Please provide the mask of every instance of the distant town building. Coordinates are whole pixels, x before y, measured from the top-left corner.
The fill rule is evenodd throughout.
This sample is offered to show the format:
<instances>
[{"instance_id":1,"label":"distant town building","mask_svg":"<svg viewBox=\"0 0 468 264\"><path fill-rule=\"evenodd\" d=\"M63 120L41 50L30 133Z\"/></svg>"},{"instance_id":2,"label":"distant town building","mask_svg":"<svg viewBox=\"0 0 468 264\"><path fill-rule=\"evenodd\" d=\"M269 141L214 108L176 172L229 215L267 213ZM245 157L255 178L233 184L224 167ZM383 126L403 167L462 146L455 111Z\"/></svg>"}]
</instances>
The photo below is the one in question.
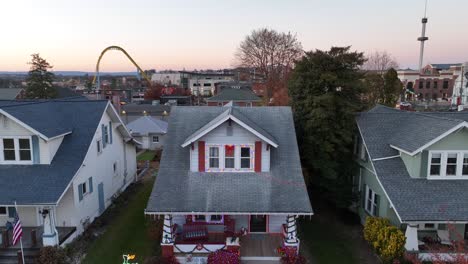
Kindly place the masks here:
<instances>
[{"instance_id":1,"label":"distant town building","mask_svg":"<svg viewBox=\"0 0 468 264\"><path fill-rule=\"evenodd\" d=\"M132 122L142 116L149 116L154 117L158 119L167 120L170 114L171 110L171 105L165 105L161 104L157 101L153 102L155 103L147 102L134 103L122 105L120 113L122 120L126 123Z\"/></svg>"},{"instance_id":2,"label":"distant town building","mask_svg":"<svg viewBox=\"0 0 468 264\"><path fill-rule=\"evenodd\" d=\"M419 71L410 69L402 70L398 70L398 77L402 82L406 90L406 99L409 100L432 101L452 101L454 90L455 87L462 74L462 63L454 63L452 64L428 64Z\"/></svg>"},{"instance_id":3,"label":"distant town building","mask_svg":"<svg viewBox=\"0 0 468 264\"><path fill-rule=\"evenodd\" d=\"M255 106L260 104L261 100L252 90L252 84L248 82L229 82L219 84L217 88L213 97L206 99L208 106L222 106L232 102L233 105L238 106Z\"/></svg>"},{"instance_id":4,"label":"distant town building","mask_svg":"<svg viewBox=\"0 0 468 264\"><path fill-rule=\"evenodd\" d=\"M182 75L180 72L176 71L167 71L163 72L160 72L152 74L151 80L153 83L165 85L170 85L181 86L181 79Z\"/></svg>"}]
</instances>

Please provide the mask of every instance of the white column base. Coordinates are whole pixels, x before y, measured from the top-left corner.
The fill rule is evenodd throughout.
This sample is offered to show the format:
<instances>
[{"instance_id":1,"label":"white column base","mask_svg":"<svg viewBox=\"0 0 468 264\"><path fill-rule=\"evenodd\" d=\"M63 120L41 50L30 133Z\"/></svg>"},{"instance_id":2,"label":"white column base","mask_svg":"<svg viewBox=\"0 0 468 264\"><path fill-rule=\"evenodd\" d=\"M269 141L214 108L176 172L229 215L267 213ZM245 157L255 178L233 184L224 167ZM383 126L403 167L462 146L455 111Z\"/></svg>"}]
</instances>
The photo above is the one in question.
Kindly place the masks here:
<instances>
[{"instance_id":1,"label":"white column base","mask_svg":"<svg viewBox=\"0 0 468 264\"><path fill-rule=\"evenodd\" d=\"M58 246L59 242L58 238L58 234L56 232L53 234L43 234L42 237L43 246Z\"/></svg>"},{"instance_id":2,"label":"white column base","mask_svg":"<svg viewBox=\"0 0 468 264\"><path fill-rule=\"evenodd\" d=\"M406 241L405 245L405 249L408 251L417 251L419 250L418 241L418 235L417 237L418 228L419 227L415 226L408 225L405 233Z\"/></svg>"}]
</instances>

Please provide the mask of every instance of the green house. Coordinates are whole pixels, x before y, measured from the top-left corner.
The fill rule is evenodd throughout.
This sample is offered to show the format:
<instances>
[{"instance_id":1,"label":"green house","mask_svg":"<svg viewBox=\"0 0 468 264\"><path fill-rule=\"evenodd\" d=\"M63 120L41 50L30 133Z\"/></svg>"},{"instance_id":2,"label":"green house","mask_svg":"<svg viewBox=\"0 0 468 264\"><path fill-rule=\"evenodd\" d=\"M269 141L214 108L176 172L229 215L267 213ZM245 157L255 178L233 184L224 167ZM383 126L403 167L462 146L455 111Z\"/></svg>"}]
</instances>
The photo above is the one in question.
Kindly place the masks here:
<instances>
[{"instance_id":1,"label":"green house","mask_svg":"<svg viewBox=\"0 0 468 264\"><path fill-rule=\"evenodd\" d=\"M402 111L378 105L369 111L358 114L356 120L359 132L354 150L361 169L355 178L355 187L361 199L356 209L363 223L368 216L376 216L390 219L392 224L401 228L406 234L406 250L420 253L420 258L427 258L426 251L438 246L450 248L457 240L468 240L468 112L436 112L426 113Z\"/></svg>"}]
</instances>

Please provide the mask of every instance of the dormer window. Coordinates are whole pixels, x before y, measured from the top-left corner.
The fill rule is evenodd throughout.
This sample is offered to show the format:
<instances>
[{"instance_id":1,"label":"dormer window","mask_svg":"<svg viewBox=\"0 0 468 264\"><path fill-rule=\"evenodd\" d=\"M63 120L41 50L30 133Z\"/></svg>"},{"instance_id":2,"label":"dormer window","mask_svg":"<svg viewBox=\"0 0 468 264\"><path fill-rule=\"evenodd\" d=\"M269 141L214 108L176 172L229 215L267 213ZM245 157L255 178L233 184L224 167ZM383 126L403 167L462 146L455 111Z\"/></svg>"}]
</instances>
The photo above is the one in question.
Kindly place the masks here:
<instances>
[{"instance_id":1,"label":"dormer window","mask_svg":"<svg viewBox=\"0 0 468 264\"><path fill-rule=\"evenodd\" d=\"M221 171L226 172L235 171L237 172L242 171L246 171L248 172L253 171L254 165L254 145L242 145L228 144L224 145L212 144L207 144L205 156L205 164L208 171L216 172Z\"/></svg>"},{"instance_id":2,"label":"dormer window","mask_svg":"<svg viewBox=\"0 0 468 264\"><path fill-rule=\"evenodd\" d=\"M209 168L219 168L219 147L210 147L209 150Z\"/></svg>"},{"instance_id":3,"label":"dormer window","mask_svg":"<svg viewBox=\"0 0 468 264\"><path fill-rule=\"evenodd\" d=\"M251 154L250 147L241 147L241 158L240 156L241 162L241 168L245 169L249 169L251 168L251 164L250 160L251 158Z\"/></svg>"},{"instance_id":4,"label":"dormer window","mask_svg":"<svg viewBox=\"0 0 468 264\"><path fill-rule=\"evenodd\" d=\"M468 178L468 151L429 151L428 166L428 179L453 179Z\"/></svg>"},{"instance_id":5,"label":"dormer window","mask_svg":"<svg viewBox=\"0 0 468 264\"><path fill-rule=\"evenodd\" d=\"M225 168L230 169L234 169L235 167L235 146L233 145L226 145L225 148Z\"/></svg>"},{"instance_id":6,"label":"dormer window","mask_svg":"<svg viewBox=\"0 0 468 264\"><path fill-rule=\"evenodd\" d=\"M31 139L28 137L5 137L0 141L0 145L1 153L0 160L4 163L8 163L12 164L17 163L28 163L32 161L32 156Z\"/></svg>"}]
</instances>

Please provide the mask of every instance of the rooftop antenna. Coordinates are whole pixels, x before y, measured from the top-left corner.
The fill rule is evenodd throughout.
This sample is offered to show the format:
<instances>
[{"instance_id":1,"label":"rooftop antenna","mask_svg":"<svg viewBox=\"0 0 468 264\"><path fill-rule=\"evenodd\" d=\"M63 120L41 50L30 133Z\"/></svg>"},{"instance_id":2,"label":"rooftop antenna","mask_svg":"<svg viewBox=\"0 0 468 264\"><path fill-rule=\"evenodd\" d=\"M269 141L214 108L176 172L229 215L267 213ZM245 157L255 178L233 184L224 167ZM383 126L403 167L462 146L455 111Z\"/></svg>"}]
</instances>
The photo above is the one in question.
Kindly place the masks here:
<instances>
[{"instance_id":1,"label":"rooftop antenna","mask_svg":"<svg viewBox=\"0 0 468 264\"><path fill-rule=\"evenodd\" d=\"M425 34L426 29L426 25L428 21L427 14L427 6L428 0L426 0L425 3L424 16L422 19L422 31L421 38L420 36L417 40L421 42L420 47L419 69L421 72L423 62L424 48L424 42L428 40L428 36L427 38Z\"/></svg>"}]
</instances>

